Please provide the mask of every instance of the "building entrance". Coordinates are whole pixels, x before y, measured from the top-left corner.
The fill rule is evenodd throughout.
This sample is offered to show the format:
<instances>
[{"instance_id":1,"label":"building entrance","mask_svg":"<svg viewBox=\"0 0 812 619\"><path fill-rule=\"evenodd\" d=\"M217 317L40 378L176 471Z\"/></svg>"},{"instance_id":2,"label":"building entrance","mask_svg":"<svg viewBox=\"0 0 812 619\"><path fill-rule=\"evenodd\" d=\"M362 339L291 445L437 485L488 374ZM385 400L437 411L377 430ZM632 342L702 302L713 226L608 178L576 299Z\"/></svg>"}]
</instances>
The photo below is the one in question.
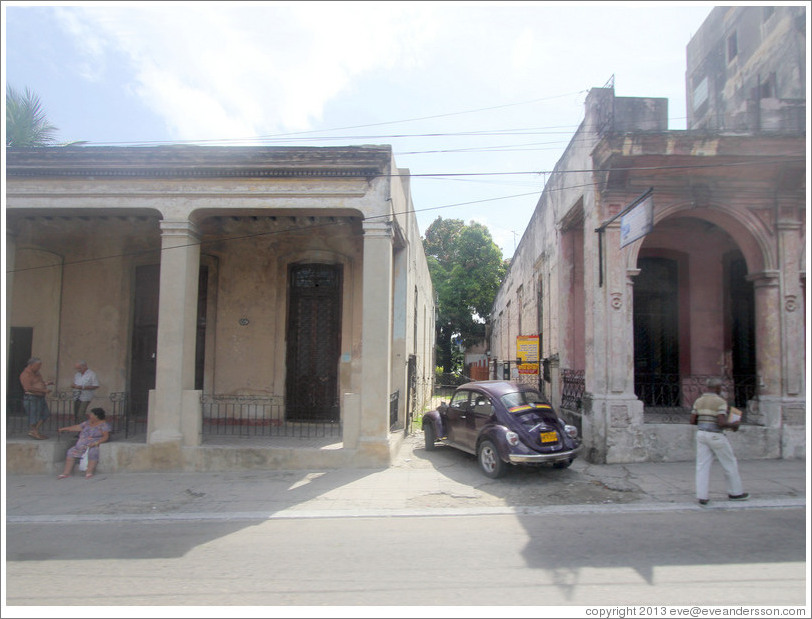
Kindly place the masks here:
<instances>
[{"instance_id":1,"label":"building entrance","mask_svg":"<svg viewBox=\"0 0 812 619\"><path fill-rule=\"evenodd\" d=\"M338 362L340 347L342 265L305 264L292 266L289 273L289 295L286 397L286 418L290 421L301 421L338 422L340 417L338 393Z\"/></svg>"}]
</instances>

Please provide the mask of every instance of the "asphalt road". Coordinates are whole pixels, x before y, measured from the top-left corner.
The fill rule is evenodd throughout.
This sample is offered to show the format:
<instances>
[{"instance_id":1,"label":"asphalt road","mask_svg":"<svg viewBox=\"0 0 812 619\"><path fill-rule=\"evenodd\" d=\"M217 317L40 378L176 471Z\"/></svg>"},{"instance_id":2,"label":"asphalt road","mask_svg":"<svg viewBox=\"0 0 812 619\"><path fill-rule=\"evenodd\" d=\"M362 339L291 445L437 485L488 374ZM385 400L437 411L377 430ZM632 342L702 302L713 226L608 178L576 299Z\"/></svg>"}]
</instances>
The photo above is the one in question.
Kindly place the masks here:
<instances>
[{"instance_id":1,"label":"asphalt road","mask_svg":"<svg viewBox=\"0 0 812 619\"><path fill-rule=\"evenodd\" d=\"M230 520L133 522L129 521L8 523L6 533L6 603L10 606L172 606L448 606L536 606L533 616L545 616L543 607L607 605L804 605L806 588L805 509L785 509L636 511L604 513L367 517L346 518L324 517Z\"/></svg>"}]
</instances>

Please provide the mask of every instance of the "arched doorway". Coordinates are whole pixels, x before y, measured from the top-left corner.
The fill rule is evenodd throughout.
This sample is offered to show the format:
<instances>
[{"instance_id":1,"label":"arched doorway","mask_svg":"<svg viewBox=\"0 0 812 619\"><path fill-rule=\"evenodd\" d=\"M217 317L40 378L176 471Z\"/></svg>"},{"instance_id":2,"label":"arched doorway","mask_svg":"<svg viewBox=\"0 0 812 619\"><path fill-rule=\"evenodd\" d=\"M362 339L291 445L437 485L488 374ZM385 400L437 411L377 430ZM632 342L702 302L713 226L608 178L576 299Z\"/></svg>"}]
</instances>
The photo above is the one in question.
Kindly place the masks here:
<instances>
[{"instance_id":1,"label":"arched doorway","mask_svg":"<svg viewBox=\"0 0 812 619\"><path fill-rule=\"evenodd\" d=\"M752 283L747 278L747 262L735 239L722 227L712 222L692 217L671 217L660 222L641 246L637 261L638 275L634 278L633 299L633 319L635 394L642 401L647 421L684 421L686 412L701 393L708 377L715 376L724 378L727 400L743 409L755 393L756 353L755 330L755 303Z\"/></svg>"}]
</instances>

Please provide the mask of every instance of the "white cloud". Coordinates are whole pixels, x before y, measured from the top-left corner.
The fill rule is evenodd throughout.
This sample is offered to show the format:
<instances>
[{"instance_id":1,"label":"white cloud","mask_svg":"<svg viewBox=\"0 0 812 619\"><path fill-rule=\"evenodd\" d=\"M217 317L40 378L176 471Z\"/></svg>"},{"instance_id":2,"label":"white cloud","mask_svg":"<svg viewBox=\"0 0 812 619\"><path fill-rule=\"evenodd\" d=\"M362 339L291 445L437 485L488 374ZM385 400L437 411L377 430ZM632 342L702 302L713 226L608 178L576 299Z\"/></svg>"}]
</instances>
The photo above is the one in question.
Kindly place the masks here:
<instances>
[{"instance_id":1,"label":"white cloud","mask_svg":"<svg viewBox=\"0 0 812 619\"><path fill-rule=\"evenodd\" d=\"M420 63L421 42L432 33L429 7L416 11L398 3L355 3L310 2L273 5L197 3L73 7L62 9L59 14L71 34L80 41L90 67L97 63L97 70L82 73L89 79L98 79L105 53L122 53L130 60L135 90L153 111L164 117L175 139L205 139L230 138L306 130L322 117L324 106L348 87L358 77L377 70L397 70Z\"/></svg>"}]
</instances>

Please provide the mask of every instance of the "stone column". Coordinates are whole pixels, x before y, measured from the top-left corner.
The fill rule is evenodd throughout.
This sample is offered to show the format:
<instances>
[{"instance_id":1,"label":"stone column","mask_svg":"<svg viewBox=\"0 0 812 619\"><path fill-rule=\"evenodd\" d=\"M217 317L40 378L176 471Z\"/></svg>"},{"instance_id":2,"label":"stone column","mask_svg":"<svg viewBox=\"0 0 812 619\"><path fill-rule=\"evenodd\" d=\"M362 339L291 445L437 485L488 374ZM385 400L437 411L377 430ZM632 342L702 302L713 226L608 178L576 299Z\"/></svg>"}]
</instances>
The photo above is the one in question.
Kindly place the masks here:
<instances>
[{"instance_id":1,"label":"stone column","mask_svg":"<svg viewBox=\"0 0 812 619\"><path fill-rule=\"evenodd\" d=\"M801 257L804 250L801 234L801 224L794 222L779 222L777 226L778 234L779 263L782 271L782 305L780 312L782 327L782 357L784 382L782 394L791 397L803 397L805 392L804 381L805 354L804 349L804 301L801 283Z\"/></svg>"},{"instance_id":2,"label":"stone column","mask_svg":"<svg viewBox=\"0 0 812 619\"><path fill-rule=\"evenodd\" d=\"M637 271L627 269L624 249L620 249L620 222L614 222L605 228L603 243L605 275L602 284L595 287L592 292L595 301L590 309L593 321L593 370L595 375L587 386L584 401L585 420L584 435L588 442L588 457L592 462L617 463L646 461L648 456L643 427L643 404L634 393L633 338L633 278Z\"/></svg>"},{"instance_id":3,"label":"stone column","mask_svg":"<svg viewBox=\"0 0 812 619\"><path fill-rule=\"evenodd\" d=\"M161 225L162 241L156 370L156 385L150 407L148 439L150 443L176 442L191 445L199 444L201 427L199 397L195 400L193 395L195 364L196 324L200 246L197 228L190 221L162 221Z\"/></svg>"},{"instance_id":4,"label":"stone column","mask_svg":"<svg viewBox=\"0 0 812 619\"><path fill-rule=\"evenodd\" d=\"M393 251L392 232L389 222L364 221L362 305L362 354L359 452L388 463L389 400L391 384L391 362L393 275Z\"/></svg>"},{"instance_id":5,"label":"stone column","mask_svg":"<svg viewBox=\"0 0 812 619\"><path fill-rule=\"evenodd\" d=\"M765 425L775 427L780 425L780 405L770 404L779 402L782 394L781 313L780 288L780 271L766 271L748 276L748 280L753 281L754 289L756 322L755 331L757 378L757 391L760 404L760 412L764 417Z\"/></svg>"},{"instance_id":6,"label":"stone column","mask_svg":"<svg viewBox=\"0 0 812 619\"><path fill-rule=\"evenodd\" d=\"M779 299L779 311L776 318L780 324L780 344L781 372L780 411L766 417L774 426L780 418L781 436L781 453L783 458L803 458L806 454L806 439L808 420L805 380L805 333L804 314L805 302L802 282L804 263L803 224L791 218L779 220L776 227L778 236L778 254L781 273ZM759 402L759 409L772 410L767 402Z\"/></svg>"},{"instance_id":7,"label":"stone column","mask_svg":"<svg viewBox=\"0 0 812 619\"><path fill-rule=\"evenodd\" d=\"M637 274L637 269L630 273L627 267L623 249L618 249L620 245L620 224L618 220L607 227L605 233L606 273L604 288L604 305L606 314L603 323L606 332L602 335L606 338L606 373L607 393L634 397L633 338L633 314L632 310L633 288L633 276Z\"/></svg>"}]
</instances>

